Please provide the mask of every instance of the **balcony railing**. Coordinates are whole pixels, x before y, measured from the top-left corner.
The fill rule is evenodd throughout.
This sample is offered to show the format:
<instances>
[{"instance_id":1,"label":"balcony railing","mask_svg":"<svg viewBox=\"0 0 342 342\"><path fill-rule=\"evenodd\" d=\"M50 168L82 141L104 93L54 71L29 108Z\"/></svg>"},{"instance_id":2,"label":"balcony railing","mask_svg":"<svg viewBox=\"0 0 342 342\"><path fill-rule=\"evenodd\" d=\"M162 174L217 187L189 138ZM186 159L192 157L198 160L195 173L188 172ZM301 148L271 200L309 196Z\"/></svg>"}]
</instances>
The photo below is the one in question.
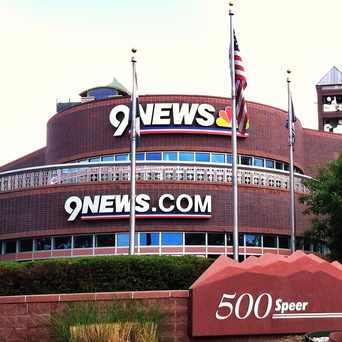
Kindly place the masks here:
<instances>
[{"instance_id":1,"label":"balcony railing","mask_svg":"<svg viewBox=\"0 0 342 342\"><path fill-rule=\"evenodd\" d=\"M130 181L130 167L129 162L103 162L94 164L82 164L78 163L43 166L17 170L0 173L0 192L4 192L63 184L75 184L97 182L105 182ZM179 162L173 163L139 162L136 169L137 175L137 180L146 181L167 181L229 183L232 183L232 170L230 165L215 165L211 164L195 165L183 164ZM238 183L241 184L287 190L289 187L289 173L285 171L247 166L238 166ZM295 173L295 191L299 193L307 193L308 191L304 184L304 179L310 179L310 177Z\"/></svg>"}]
</instances>

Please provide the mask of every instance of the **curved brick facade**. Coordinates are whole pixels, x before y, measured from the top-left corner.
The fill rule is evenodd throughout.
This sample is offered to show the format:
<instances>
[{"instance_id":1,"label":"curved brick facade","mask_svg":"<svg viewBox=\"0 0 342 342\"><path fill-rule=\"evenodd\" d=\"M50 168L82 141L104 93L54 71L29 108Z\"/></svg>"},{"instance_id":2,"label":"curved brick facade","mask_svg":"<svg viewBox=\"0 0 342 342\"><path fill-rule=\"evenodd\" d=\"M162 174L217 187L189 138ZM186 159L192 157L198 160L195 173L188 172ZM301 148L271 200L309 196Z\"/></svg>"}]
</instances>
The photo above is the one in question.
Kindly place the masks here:
<instances>
[{"instance_id":1,"label":"curved brick facade","mask_svg":"<svg viewBox=\"0 0 342 342\"><path fill-rule=\"evenodd\" d=\"M129 194L129 182L121 180L112 182L103 181L95 183L85 182L81 184L35 185L31 188L9 188L0 193L0 240L43 237L51 236L128 232L128 220L81 221L68 222L64 206L66 199L71 196L89 196L111 194ZM81 159L109 154L129 153L129 138L127 129L122 137L113 137L113 128L109 121L109 114L114 105L129 104L129 96L89 102L75 106L53 116L47 123L47 146L0 168L0 172L32 167L73 162ZM207 219L153 219L137 220L137 232L165 231L182 232L232 232L231 186L225 182L221 183L205 180L199 183L192 181L170 181L164 180L137 181L137 193L145 193L150 195L152 202L164 193L212 196L212 217ZM289 236L289 191L282 185L270 187L268 183L255 184L253 179L241 185L239 190L240 232L245 233L284 236ZM238 138L238 154L270 159L288 163L288 134L285 125L288 113L274 107L250 102L248 106L250 115L250 126L247 138ZM306 175L315 175L314 165L323 165L328 161L336 158L342 148L342 135L303 129L299 121L296 122L295 165ZM143 135L138 151L186 151L231 152L230 137L217 135L171 134ZM223 110L229 102L226 98L202 96L149 95L140 97L140 103L205 103L213 105L217 111ZM296 221L298 234L302 235L310 225L310 218L302 214L304 208L296 201ZM2 258L7 257L2 243ZM11 186L18 186L16 179ZM31 181L35 183L34 172ZM255 253L263 253L259 248ZM205 254L212 253L206 249ZM282 176L287 177L284 170ZM28 181L23 177L22 182ZM297 197L301 196L298 190ZM217 249L217 253L223 252Z\"/></svg>"}]
</instances>

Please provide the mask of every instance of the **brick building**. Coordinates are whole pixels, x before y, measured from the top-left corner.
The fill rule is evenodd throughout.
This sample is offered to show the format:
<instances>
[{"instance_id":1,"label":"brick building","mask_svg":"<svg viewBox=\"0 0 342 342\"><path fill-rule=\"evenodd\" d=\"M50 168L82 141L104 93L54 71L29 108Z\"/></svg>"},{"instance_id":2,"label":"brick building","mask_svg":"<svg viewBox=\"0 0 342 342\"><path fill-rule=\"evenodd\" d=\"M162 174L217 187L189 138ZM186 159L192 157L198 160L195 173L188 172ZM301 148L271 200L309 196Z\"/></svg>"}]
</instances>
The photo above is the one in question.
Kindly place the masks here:
<instances>
[{"instance_id":1,"label":"brick building","mask_svg":"<svg viewBox=\"0 0 342 342\"><path fill-rule=\"evenodd\" d=\"M114 79L108 86L89 89L81 93L81 102L57 103L57 113L47 122L47 142L46 146L0 168L0 260L26 260L64 256L123 254L128 252L128 196L130 192L129 171L129 126L128 118L130 97L126 89ZM140 95L141 118L142 122L140 143L137 149L137 194L142 195L137 217L136 254L194 254L206 256L232 255L231 151L229 111L224 111L229 104L229 99L210 96L182 95ZM288 134L285 126L287 115L285 111L263 104L248 102L250 117L249 128L246 135L238 137L239 227L240 259L250 255L259 255L266 252L288 254L290 229L289 216ZM296 121L295 172L296 199L308 190L304 186L305 179L314 176L316 167L336 158L342 149L342 135L338 134L340 113L339 103L342 92L342 73L333 67L317 85L319 130L305 129ZM305 230L310 227L310 218L302 214L304 208L296 201L297 248L320 251L321 246L307 245L302 237Z\"/></svg>"}]
</instances>

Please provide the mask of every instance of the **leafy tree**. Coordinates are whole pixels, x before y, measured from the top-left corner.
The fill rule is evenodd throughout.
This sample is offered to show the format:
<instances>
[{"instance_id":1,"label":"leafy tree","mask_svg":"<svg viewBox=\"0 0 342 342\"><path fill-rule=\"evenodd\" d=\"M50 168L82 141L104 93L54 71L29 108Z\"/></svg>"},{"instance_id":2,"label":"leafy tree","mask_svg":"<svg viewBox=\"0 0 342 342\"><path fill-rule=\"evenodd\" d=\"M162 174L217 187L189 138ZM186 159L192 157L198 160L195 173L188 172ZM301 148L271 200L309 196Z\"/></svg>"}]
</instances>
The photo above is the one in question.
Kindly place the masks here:
<instances>
[{"instance_id":1,"label":"leafy tree","mask_svg":"<svg viewBox=\"0 0 342 342\"><path fill-rule=\"evenodd\" d=\"M317 178L306 181L306 186L312 191L301 198L301 202L307 205L305 213L314 215L313 222L311 229L306 232L305 236L310 238L312 242L325 240L330 251L330 258L342 261L342 154L338 159L329 163L326 167L319 169Z\"/></svg>"}]
</instances>

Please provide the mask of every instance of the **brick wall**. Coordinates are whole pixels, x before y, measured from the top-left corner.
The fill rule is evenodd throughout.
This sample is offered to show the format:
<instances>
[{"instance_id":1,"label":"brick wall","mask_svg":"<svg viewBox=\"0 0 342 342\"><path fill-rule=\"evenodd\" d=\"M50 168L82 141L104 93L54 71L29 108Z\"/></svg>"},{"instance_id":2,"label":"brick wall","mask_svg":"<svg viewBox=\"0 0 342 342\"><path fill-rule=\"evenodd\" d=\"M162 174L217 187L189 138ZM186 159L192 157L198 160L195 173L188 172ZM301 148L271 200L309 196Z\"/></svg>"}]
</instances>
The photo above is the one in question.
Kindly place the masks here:
<instances>
[{"instance_id":1,"label":"brick wall","mask_svg":"<svg viewBox=\"0 0 342 342\"><path fill-rule=\"evenodd\" d=\"M134 300L147 307L152 305L159 307L165 318L162 323L160 329L160 342L203 342L207 341L216 342L252 342L257 341L262 342L279 341L279 336L236 336L216 338L191 338L188 336L189 322L188 318L189 310L189 291L179 290L177 291L156 291L134 292L93 293L83 294L38 295L26 296L6 296L0 297L0 342L52 342L53 340L49 326L49 316L53 313L64 309L67 303L74 302L96 301L105 303L114 300Z\"/></svg>"}]
</instances>

